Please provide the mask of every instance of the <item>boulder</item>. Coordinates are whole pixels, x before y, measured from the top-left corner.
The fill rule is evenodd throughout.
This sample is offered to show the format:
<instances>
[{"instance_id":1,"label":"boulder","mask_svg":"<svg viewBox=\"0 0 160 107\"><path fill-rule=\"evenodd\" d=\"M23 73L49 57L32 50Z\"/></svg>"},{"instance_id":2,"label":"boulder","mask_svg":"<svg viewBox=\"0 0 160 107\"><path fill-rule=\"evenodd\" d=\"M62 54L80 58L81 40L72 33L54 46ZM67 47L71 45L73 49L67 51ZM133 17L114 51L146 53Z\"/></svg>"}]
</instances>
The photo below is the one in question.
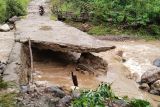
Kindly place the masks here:
<instances>
[{"instance_id":1,"label":"boulder","mask_svg":"<svg viewBox=\"0 0 160 107\"><path fill-rule=\"evenodd\" d=\"M71 103L72 97L68 95L59 100L59 104L56 106L61 107L69 107L70 101Z\"/></svg>"},{"instance_id":2,"label":"boulder","mask_svg":"<svg viewBox=\"0 0 160 107\"><path fill-rule=\"evenodd\" d=\"M114 107L129 107L129 104L124 100L117 100L113 101L113 103ZM109 106L112 107L112 105Z\"/></svg>"},{"instance_id":3,"label":"boulder","mask_svg":"<svg viewBox=\"0 0 160 107\"><path fill-rule=\"evenodd\" d=\"M152 89L160 91L160 80L158 80L152 84L151 87Z\"/></svg>"},{"instance_id":4,"label":"boulder","mask_svg":"<svg viewBox=\"0 0 160 107\"><path fill-rule=\"evenodd\" d=\"M29 91L29 86L27 85L21 85L20 88L22 93L25 93Z\"/></svg>"},{"instance_id":5,"label":"boulder","mask_svg":"<svg viewBox=\"0 0 160 107\"><path fill-rule=\"evenodd\" d=\"M144 73L141 77L141 81L142 83L146 83L150 84L151 82L151 84L160 79L160 69L156 68L152 69L151 69Z\"/></svg>"},{"instance_id":6,"label":"boulder","mask_svg":"<svg viewBox=\"0 0 160 107\"><path fill-rule=\"evenodd\" d=\"M107 73L108 65L108 63L101 58L97 56L92 55L94 54L88 53L82 53L80 57L77 62L76 70L81 71L86 71L90 73L91 74L97 75Z\"/></svg>"},{"instance_id":7,"label":"boulder","mask_svg":"<svg viewBox=\"0 0 160 107\"><path fill-rule=\"evenodd\" d=\"M13 23L20 20L20 17L14 16L8 20L10 21L8 22Z\"/></svg>"},{"instance_id":8,"label":"boulder","mask_svg":"<svg viewBox=\"0 0 160 107\"><path fill-rule=\"evenodd\" d=\"M79 98L81 94L79 90L73 90L72 93L72 97L75 98Z\"/></svg>"},{"instance_id":9,"label":"boulder","mask_svg":"<svg viewBox=\"0 0 160 107\"><path fill-rule=\"evenodd\" d=\"M160 67L160 58L159 59L155 59L153 62L153 66L154 64L155 66Z\"/></svg>"},{"instance_id":10,"label":"boulder","mask_svg":"<svg viewBox=\"0 0 160 107\"><path fill-rule=\"evenodd\" d=\"M5 25L0 26L0 31L5 32L10 31L10 28L8 24L3 24Z\"/></svg>"},{"instance_id":11,"label":"boulder","mask_svg":"<svg viewBox=\"0 0 160 107\"><path fill-rule=\"evenodd\" d=\"M141 89L145 91L149 91L150 89L149 85L147 83L143 83L138 87Z\"/></svg>"},{"instance_id":12,"label":"boulder","mask_svg":"<svg viewBox=\"0 0 160 107\"><path fill-rule=\"evenodd\" d=\"M0 74L2 74L3 73L6 66L6 63L0 61Z\"/></svg>"},{"instance_id":13,"label":"boulder","mask_svg":"<svg viewBox=\"0 0 160 107\"><path fill-rule=\"evenodd\" d=\"M62 98L65 96L65 92L58 87L56 86L50 86L52 87L48 87L46 90L47 92L51 92L52 93L56 96Z\"/></svg>"},{"instance_id":14,"label":"boulder","mask_svg":"<svg viewBox=\"0 0 160 107\"><path fill-rule=\"evenodd\" d=\"M156 95L160 95L160 92L157 90L150 90L150 93Z\"/></svg>"}]
</instances>

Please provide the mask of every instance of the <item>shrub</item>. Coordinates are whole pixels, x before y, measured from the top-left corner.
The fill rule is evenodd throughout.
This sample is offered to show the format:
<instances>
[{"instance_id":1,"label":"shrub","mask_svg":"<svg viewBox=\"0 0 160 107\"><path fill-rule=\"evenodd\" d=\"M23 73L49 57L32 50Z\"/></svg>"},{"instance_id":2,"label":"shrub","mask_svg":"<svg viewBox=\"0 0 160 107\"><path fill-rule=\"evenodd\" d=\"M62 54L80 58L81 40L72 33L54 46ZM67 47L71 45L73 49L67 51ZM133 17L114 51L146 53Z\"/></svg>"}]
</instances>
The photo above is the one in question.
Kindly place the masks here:
<instances>
[{"instance_id":1,"label":"shrub","mask_svg":"<svg viewBox=\"0 0 160 107\"><path fill-rule=\"evenodd\" d=\"M4 22L5 21L13 16L16 16L14 15L18 16L22 16L26 14L27 5L29 0L0 0L0 23Z\"/></svg>"},{"instance_id":2,"label":"shrub","mask_svg":"<svg viewBox=\"0 0 160 107\"><path fill-rule=\"evenodd\" d=\"M4 22L6 19L6 13L5 15L6 11L6 4L5 0L0 0L0 23Z\"/></svg>"},{"instance_id":3,"label":"shrub","mask_svg":"<svg viewBox=\"0 0 160 107\"><path fill-rule=\"evenodd\" d=\"M151 107L150 103L144 100L138 99L134 99L130 101L130 106L133 107Z\"/></svg>"},{"instance_id":4,"label":"shrub","mask_svg":"<svg viewBox=\"0 0 160 107\"><path fill-rule=\"evenodd\" d=\"M117 99L117 98L112 91L110 85L102 83L97 89L98 90L92 91L94 90L82 91L80 98L77 99L72 102L72 107L105 107L104 102L106 99L111 99L109 100Z\"/></svg>"}]
</instances>

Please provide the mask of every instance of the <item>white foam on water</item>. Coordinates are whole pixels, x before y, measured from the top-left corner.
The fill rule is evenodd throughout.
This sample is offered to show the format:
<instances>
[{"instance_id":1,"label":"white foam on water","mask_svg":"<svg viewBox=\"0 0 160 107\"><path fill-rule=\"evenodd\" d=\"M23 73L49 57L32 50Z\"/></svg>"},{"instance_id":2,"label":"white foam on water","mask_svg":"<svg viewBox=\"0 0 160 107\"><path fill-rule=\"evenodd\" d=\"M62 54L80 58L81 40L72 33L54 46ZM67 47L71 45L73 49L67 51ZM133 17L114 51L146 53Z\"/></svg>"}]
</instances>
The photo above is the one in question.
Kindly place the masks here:
<instances>
[{"instance_id":1,"label":"white foam on water","mask_svg":"<svg viewBox=\"0 0 160 107\"><path fill-rule=\"evenodd\" d=\"M144 72L145 72L152 68L156 68L155 67L152 63L153 59L155 59L159 57L160 57L160 48L157 47L153 45L147 44L130 44L128 45L123 45L122 48L124 51L124 57L126 60L127 61L123 64L132 72L130 73L135 73L139 74L140 77Z\"/></svg>"}]
</instances>

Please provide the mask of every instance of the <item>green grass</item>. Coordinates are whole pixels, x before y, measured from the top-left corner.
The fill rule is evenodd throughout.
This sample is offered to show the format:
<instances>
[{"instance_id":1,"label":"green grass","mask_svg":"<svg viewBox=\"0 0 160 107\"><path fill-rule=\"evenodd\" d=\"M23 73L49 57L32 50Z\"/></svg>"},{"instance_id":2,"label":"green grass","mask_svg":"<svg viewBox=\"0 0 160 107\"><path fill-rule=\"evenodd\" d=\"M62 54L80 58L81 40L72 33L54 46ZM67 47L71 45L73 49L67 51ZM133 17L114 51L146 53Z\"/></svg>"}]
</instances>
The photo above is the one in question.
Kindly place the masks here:
<instances>
[{"instance_id":1,"label":"green grass","mask_svg":"<svg viewBox=\"0 0 160 107\"><path fill-rule=\"evenodd\" d=\"M0 81L0 90L3 89L7 89L8 87L8 83L3 81Z\"/></svg>"},{"instance_id":2,"label":"green grass","mask_svg":"<svg viewBox=\"0 0 160 107\"><path fill-rule=\"evenodd\" d=\"M50 16L51 21L52 20L57 21L57 16L53 14Z\"/></svg>"},{"instance_id":3,"label":"green grass","mask_svg":"<svg viewBox=\"0 0 160 107\"><path fill-rule=\"evenodd\" d=\"M0 107L16 107L16 100L15 97L16 99L16 94L14 93L6 93L8 94L4 93L2 94L0 94Z\"/></svg>"},{"instance_id":4,"label":"green grass","mask_svg":"<svg viewBox=\"0 0 160 107\"><path fill-rule=\"evenodd\" d=\"M91 26L90 27L87 32L89 34L95 36L106 36L111 35L118 36L125 35L131 37L131 38L144 39L148 41L149 40L153 40L160 39L160 35L153 35L149 34L146 30L142 28L137 30L131 29L122 29L115 26L117 25L105 25L107 26L101 25L94 25L91 23L87 23ZM82 26L83 23L79 22L75 22L68 20L64 22L66 23L77 28L81 30Z\"/></svg>"}]
</instances>

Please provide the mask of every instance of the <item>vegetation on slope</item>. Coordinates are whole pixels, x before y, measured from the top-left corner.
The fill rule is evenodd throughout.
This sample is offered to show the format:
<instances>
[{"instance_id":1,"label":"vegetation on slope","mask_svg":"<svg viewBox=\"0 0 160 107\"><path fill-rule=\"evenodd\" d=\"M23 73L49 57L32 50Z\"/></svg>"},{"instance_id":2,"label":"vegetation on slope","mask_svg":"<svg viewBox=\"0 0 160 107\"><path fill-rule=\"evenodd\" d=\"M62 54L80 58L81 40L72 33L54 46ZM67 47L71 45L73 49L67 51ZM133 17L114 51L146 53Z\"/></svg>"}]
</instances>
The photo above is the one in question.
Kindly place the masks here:
<instances>
[{"instance_id":1,"label":"vegetation on slope","mask_svg":"<svg viewBox=\"0 0 160 107\"><path fill-rule=\"evenodd\" d=\"M118 32L118 34L123 33L127 33L128 35L129 31L131 34L144 35L150 36L154 38L160 38L160 1L158 0L52 0L53 2L53 13L60 12L65 14L65 12L74 14L74 18L85 16L85 22L89 22L93 24L96 28L104 26L103 27L103 29L105 29L105 32L111 34L109 33L114 34L114 32ZM98 31L91 28L90 34L102 34L98 32ZM116 30L117 31L112 31L112 29Z\"/></svg>"},{"instance_id":2,"label":"vegetation on slope","mask_svg":"<svg viewBox=\"0 0 160 107\"><path fill-rule=\"evenodd\" d=\"M14 15L18 16L22 16L26 14L27 5L29 0L0 0L0 23L2 23L6 21L13 16L16 16Z\"/></svg>"}]
</instances>

